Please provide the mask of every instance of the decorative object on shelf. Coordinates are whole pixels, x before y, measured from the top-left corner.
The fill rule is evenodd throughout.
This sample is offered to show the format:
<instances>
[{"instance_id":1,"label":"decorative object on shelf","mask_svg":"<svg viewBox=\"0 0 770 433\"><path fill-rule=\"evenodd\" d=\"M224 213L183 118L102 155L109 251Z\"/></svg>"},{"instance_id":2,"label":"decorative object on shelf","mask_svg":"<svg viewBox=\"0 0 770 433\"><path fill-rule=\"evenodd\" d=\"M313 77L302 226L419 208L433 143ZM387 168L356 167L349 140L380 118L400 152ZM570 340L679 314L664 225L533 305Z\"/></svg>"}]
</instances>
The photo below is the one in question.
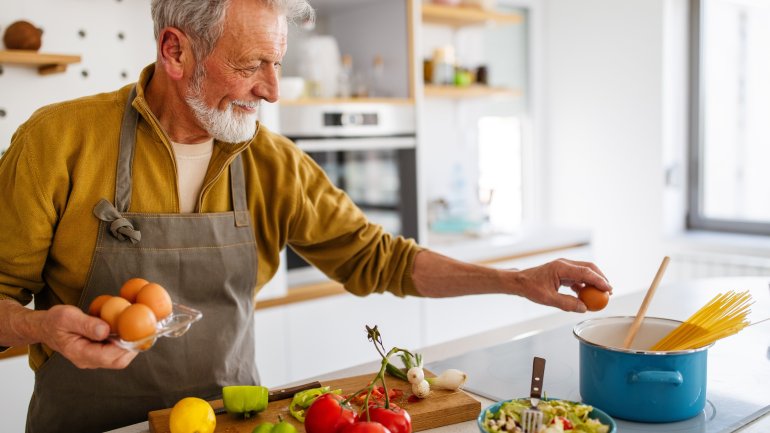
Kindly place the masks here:
<instances>
[{"instance_id":1,"label":"decorative object on shelf","mask_svg":"<svg viewBox=\"0 0 770 433\"><path fill-rule=\"evenodd\" d=\"M7 49L36 51L39 50L42 44L42 29L38 28L28 21L21 20L13 23L6 28L3 37L4 44Z\"/></svg>"},{"instance_id":2,"label":"decorative object on shelf","mask_svg":"<svg viewBox=\"0 0 770 433\"><path fill-rule=\"evenodd\" d=\"M379 54L375 55L370 73L369 94L370 97L385 97L387 92L383 88L385 77L385 67L383 57Z\"/></svg>"},{"instance_id":3,"label":"decorative object on shelf","mask_svg":"<svg viewBox=\"0 0 770 433\"><path fill-rule=\"evenodd\" d=\"M476 70L476 83L480 85L489 85L489 71L487 65L479 65Z\"/></svg>"},{"instance_id":4,"label":"decorative object on shelf","mask_svg":"<svg viewBox=\"0 0 770 433\"><path fill-rule=\"evenodd\" d=\"M279 85L280 96L281 100L293 100L298 99L304 96L305 86L305 82L304 78L296 76L285 76L280 78Z\"/></svg>"},{"instance_id":5,"label":"decorative object on shelf","mask_svg":"<svg viewBox=\"0 0 770 433\"><path fill-rule=\"evenodd\" d=\"M461 87L465 87L469 86L474 83L475 78L474 73L467 68L457 67L455 70L454 78L454 82L455 86Z\"/></svg>"},{"instance_id":6,"label":"decorative object on shelf","mask_svg":"<svg viewBox=\"0 0 770 433\"><path fill-rule=\"evenodd\" d=\"M423 60L423 73L424 83L430 83L432 82L433 70L433 63L432 59L428 58L427 58Z\"/></svg>"},{"instance_id":7,"label":"decorative object on shelf","mask_svg":"<svg viewBox=\"0 0 770 433\"><path fill-rule=\"evenodd\" d=\"M436 85L450 85L454 84L455 64L456 63L454 47L450 45L446 45L435 49L433 56L432 83Z\"/></svg>"},{"instance_id":8,"label":"decorative object on shelf","mask_svg":"<svg viewBox=\"0 0 770 433\"><path fill-rule=\"evenodd\" d=\"M312 35L301 41L299 49L303 60L300 66L300 74L306 81L308 96L312 98L332 98L337 96L339 72L341 65L341 58L338 44L335 38L329 35Z\"/></svg>"},{"instance_id":9,"label":"decorative object on shelf","mask_svg":"<svg viewBox=\"0 0 770 433\"><path fill-rule=\"evenodd\" d=\"M351 54L346 54L342 56L342 63L338 78L338 96L341 98L350 98L352 95L353 89L353 62Z\"/></svg>"}]
</instances>

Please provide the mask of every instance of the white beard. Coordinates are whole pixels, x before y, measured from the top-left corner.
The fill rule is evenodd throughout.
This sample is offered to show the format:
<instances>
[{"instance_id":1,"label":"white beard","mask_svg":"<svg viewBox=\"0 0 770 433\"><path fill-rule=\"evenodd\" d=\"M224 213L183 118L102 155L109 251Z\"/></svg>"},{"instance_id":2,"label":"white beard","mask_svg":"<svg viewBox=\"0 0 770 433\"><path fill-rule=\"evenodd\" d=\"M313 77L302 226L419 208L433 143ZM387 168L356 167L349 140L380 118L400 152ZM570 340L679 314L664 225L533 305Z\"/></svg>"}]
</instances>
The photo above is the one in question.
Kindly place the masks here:
<instances>
[{"instance_id":1,"label":"white beard","mask_svg":"<svg viewBox=\"0 0 770 433\"><path fill-rule=\"evenodd\" d=\"M231 102L224 111L206 105L203 98L202 79L202 74L191 86L185 99L197 119L208 133L216 140L229 143L237 143L252 139L256 132L257 113L252 114L238 113L233 110L236 105L255 109L259 107L259 101L240 101L236 100Z\"/></svg>"}]
</instances>

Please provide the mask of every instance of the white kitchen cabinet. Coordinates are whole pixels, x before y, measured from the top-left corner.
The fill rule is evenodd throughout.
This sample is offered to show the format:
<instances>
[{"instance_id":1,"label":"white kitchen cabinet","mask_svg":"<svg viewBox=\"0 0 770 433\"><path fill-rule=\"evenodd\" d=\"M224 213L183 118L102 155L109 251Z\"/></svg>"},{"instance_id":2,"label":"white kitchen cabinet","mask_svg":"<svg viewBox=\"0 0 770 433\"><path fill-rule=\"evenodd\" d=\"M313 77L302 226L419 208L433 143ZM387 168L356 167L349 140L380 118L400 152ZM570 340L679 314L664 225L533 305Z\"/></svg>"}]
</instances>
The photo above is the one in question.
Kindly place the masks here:
<instances>
[{"instance_id":1,"label":"white kitchen cabinet","mask_svg":"<svg viewBox=\"0 0 770 433\"><path fill-rule=\"evenodd\" d=\"M28 356L17 356L0 360L0 396L0 426L0 430L4 432L21 432L25 431L27 409L34 386L34 374L28 364Z\"/></svg>"},{"instance_id":2,"label":"white kitchen cabinet","mask_svg":"<svg viewBox=\"0 0 770 433\"><path fill-rule=\"evenodd\" d=\"M288 341L286 337L290 315L287 308L269 308L255 311L255 357L262 385L270 388L280 386L290 381L290 367L287 356L288 350Z\"/></svg>"},{"instance_id":3,"label":"white kitchen cabinet","mask_svg":"<svg viewBox=\"0 0 770 433\"><path fill-rule=\"evenodd\" d=\"M420 317L419 298L398 298L390 294L381 294L362 298L349 295L334 296L313 302L301 303L288 307L289 312L287 361L293 378L297 379L309 377L375 360L380 358L372 343L368 341L365 326L378 326L387 350L395 346L411 349L420 347L419 321Z\"/></svg>"},{"instance_id":4,"label":"white kitchen cabinet","mask_svg":"<svg viewBox=\"0 0 770 433\"><path fill-rule=\"evenodd\" d=\"M257 310L256 315L257 337L257 357L262 383L270 387L277 386L379 359L379 355L367 337L365 326L379 326L386 348L397 346L409 349L419 348L422 344L421 335L420 298L399 298L389 294L376 294L361 298L346 293L311 301L301 302L280 307Z\"/></svg>"}]
</instances>

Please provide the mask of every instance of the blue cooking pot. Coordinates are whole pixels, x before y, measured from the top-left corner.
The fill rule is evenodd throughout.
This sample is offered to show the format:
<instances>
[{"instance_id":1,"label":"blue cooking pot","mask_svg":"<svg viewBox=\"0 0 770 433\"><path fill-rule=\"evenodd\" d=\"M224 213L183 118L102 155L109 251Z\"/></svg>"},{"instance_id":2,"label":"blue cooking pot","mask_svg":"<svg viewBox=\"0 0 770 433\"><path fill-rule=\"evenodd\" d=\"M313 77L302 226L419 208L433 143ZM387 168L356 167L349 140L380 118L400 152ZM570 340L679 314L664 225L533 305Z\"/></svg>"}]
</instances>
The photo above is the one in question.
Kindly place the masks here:
<instances>
[{"instance_id":1,"label":"blue cooking pot","mask_svg":"<svg viewBox=\"0 0 770 433\"><path fill-rule=\"evenodd\" d=\"M612 416L628 420L643 422L674 422L697 416L704 408L706 401L707 369L707 350L710 345L693 350L658 352L646 350L682 323L674 320L658 318L645 318L630 349L622 349L622 342L635 317L608 317L583 321L574 327L573 333L579 341L579 374L580 392L583 402L600 408Z\"/></svg>"}]
</instances>

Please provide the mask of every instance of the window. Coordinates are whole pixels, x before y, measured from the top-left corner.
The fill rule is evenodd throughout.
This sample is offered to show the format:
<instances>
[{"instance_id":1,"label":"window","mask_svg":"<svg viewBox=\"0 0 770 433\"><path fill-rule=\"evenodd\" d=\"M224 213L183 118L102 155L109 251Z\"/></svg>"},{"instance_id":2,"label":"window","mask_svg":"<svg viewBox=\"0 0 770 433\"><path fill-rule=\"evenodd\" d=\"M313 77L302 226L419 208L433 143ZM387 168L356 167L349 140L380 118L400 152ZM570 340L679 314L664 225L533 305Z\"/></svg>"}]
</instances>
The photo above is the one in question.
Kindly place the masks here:
<instances>
[{"instance_id":1,"label":"window","mask_svg":"<svg viewBox=\"0 0 770 433\"><path fill-rule=\"evenodd\" d=\"M690 158L690 176L688 224L689 228L770 235L770 3L766 0L693 0L692 41L692 100Z\"/></svg>"}]
</instances>

